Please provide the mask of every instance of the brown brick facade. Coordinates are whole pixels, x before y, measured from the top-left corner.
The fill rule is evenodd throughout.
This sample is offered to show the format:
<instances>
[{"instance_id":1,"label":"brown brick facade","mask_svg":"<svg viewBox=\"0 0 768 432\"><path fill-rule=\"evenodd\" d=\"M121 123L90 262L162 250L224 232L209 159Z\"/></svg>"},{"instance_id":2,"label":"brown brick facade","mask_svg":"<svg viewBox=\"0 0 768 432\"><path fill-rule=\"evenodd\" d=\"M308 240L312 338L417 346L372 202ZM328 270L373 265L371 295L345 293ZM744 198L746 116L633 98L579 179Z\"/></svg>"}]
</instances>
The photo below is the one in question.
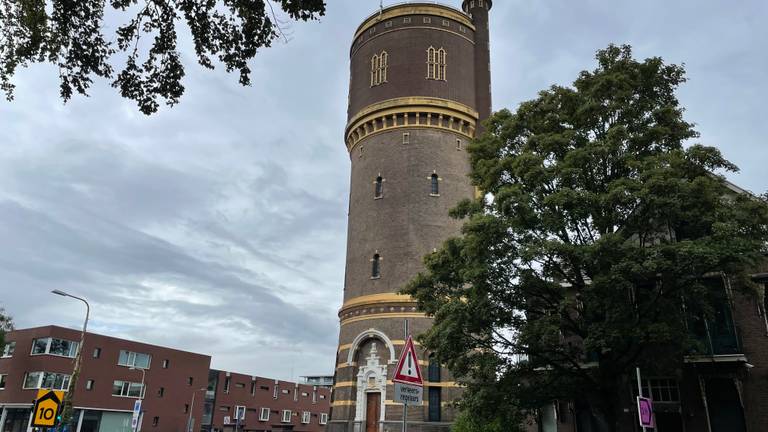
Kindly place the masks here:
<instances>
[{"instance_id":1,"label":"brown brick facade","mask_svg":"<svg viewBox=\"0 0 768 432\"><path fill-rule=\"evenodd\" d=\"M487 50L489 3L466 2L464 11L430 3L410 3L389 7L365 20L357 30L350 52L350 89L348 123L345 138L351 159L350 200L344 303L339 313L341 324L329 431L359 432L401 430L402 406L393 402L392 376L405 342L404 323L407 318L411 334L418 335L431 327L431 320L418 311L412 299L397 294L423 267L422 258L459 231L461 224L447 214L460 200L473 197L474 191L468 179L469 165L466 148L490 108L489 84L478 92L477 83L491 83L486 54L477 54L476 38L480 37L482 49ZM447 372L417 347L425 380L424 404L409 409L409 431L447 431L455 415L450 404L462 392ZM443 64L428 53L430 47L443 52ZM386 57L385 72L374 76L382 61L374 55ZM376 409L366 406L376 400L382 401ZM477 102L487 105L479 116Z\"/></svg>"}]
</instances>

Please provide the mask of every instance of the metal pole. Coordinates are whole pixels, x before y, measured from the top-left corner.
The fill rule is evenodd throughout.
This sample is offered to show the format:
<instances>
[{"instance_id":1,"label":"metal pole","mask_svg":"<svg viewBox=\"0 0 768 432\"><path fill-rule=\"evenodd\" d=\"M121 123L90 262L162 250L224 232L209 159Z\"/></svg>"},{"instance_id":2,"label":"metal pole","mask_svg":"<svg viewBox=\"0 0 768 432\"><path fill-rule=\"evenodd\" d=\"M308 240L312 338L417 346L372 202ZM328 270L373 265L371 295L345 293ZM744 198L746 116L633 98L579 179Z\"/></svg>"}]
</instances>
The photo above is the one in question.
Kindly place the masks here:
<instances>
[{"instance_id":1,"label":"metal pole","mask_svg":"<svg viewBox=\"0 0 768 432\"><path fill-rule=\"evenodd\" d=\"M72 413L73 409L72 404L81 367L82 360L82 354L85 336L87 331L87 326L89 319L90 308L89 304L84 298L78 297L60 290L53 290L52 293L59 295L76 299L82 302L86 305L86 314L80 341L76 354L73 374L70 380L69 388L65 395L63 403L62 418L61 424L69 426L70 430L77 425L72 423Z\"/></svg>"},{"instance_id":2,"label":"metal pole","mask_svg":"<svg viewBox=\"0 0 768 432\"><path fill-rule=\"evenodd\" d=\"M187 426L187 432L191 432L192 426L192 415L194 407L194 402L197 391L193 391L193 393L190 406L188 419Z\"/></svg>"},{"instance_id":3,"label":"metal pole","mask_svg":"<svg viewBox=\"0 0 768 432\"><path fill-rule=\"evenodd\" d=\"M408 406L405 402L403 405L403 419L402 432L407 432L407 424ZM404 338L407 342L407 340L409 336L408 319L404 320ZM406 349L405 345L403 349Z\"/></svg>"},{"instance_id":4,"label":"metal pole","mask_svg":"<svg viewBox=\"0 0 768 432\"><path fill-rule=\"evenodd\" d=\"M138 370L142 372L141 391L139 399L141 400L141 409L145 408L144 407L143 402L146 393L145 388L145 379L146 371L142 368L138 368L134 366L129 369L134 370ZM137 422L136 427L133 431L138 432L141 430L141 425L140 421L141 417L141 410L140 410L137 418Z\"/></svg>"},{"instance_id":5,"label":"metal pole","mask_svg":"<svg viewBox=\"0 0 768 432\"><path fill-rule=\"evenodd\" d=\"M636 366L636 373L638 389L638 396L643 397L642 385L640 368ZM643 426L641 426L643 432L646 432L647 429ZM639 410L639 405L638 408Z\"/></svg>"}]
</instances>

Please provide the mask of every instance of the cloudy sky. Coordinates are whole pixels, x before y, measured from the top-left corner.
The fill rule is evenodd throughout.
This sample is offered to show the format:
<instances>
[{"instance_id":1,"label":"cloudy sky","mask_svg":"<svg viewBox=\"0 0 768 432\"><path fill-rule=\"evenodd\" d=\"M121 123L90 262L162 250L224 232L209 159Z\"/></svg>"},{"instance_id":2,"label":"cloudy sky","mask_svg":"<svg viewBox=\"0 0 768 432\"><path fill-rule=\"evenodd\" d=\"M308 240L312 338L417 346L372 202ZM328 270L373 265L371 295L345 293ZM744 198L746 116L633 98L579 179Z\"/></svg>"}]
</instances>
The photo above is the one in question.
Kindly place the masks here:
<instances>
[{"instance_id":1,"label":"cloudy sky","mask_svg":"<svg viewBox=\"0 0 768 432\"><path fill-rule=\"evenodd\" d=\"M341 303L344 267L349 163L343 143L348 77L348 45L357 24L378 6L377 0L329 0L327 16L317 23L293 24L291 42L262 51L253 62L253 87L240 88L234 75L197 68L190 52L184 52L187 66L186 92L180 105L147 118L104 83L95 86L90 98L77 97L65 106L58 98L56 70L42 65L18 72L15 102L0 101L0 301L21 328L51 324L76 327L82 324L83 308L78 302L49 294L55 288L86 296L92 304L92 331L213 355L213 367L284 379L304 374L332 373L338 328L336 312ZM661 56L669 62L686 64L690 81L679 90L689 121L696 122L703 143L717 146L743 170L730 180L759 193L767 190L768 87L765 81L768 2L757 0L726 2L718 0L497 0L491 15L494 109L515 107L549 85L571 83L580 70L594 67L594 52L612 42L633 44L637 57Z\"/></svg>"}]
</instances>

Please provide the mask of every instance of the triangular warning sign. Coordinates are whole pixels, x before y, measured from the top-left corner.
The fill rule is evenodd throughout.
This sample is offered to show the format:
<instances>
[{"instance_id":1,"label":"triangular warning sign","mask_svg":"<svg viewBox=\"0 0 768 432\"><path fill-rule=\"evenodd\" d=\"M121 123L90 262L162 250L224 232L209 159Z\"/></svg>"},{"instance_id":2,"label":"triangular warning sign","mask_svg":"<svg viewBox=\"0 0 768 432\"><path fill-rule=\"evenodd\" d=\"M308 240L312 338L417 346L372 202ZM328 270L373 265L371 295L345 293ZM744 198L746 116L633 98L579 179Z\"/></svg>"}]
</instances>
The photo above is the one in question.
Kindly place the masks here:
<instances>
[{"instance_id":1,"label":"triangular warning sign","mask_svg":"<svg viewBox=\"0 0 768 432\"><path fill-rule=\"evenodd\" d=\"M423 386L423 382L421 374L419 362L416 353L412 338L413 337L409 336L396 368L393 382L396 382L415 385L419 386Z\"/></svg>"}]
</instances>

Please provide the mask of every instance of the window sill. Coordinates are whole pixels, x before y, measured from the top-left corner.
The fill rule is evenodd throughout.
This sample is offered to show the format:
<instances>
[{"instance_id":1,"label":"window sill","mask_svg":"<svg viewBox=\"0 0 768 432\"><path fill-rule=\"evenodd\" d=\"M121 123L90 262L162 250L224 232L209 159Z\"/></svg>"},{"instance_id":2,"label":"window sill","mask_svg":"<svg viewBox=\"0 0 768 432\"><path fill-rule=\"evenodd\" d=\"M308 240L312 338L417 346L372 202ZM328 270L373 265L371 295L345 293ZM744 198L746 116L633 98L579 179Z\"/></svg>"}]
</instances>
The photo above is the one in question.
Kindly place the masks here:
<instances>
[{"instance_id":1,"label":"window sill","mask_svg":"<svg viewBox=\"0 0 768 432\"><path fill-rule=\"evenodd\" d=\"M141 367L128 365L122 364L116 364L119 366L129 368L133 368L141 370L146 370L144 371L150 370L150 367Z\"/></svg>"},{"instance_id":2,"label":"window sill","mask_svg":"<svg viewBox=\"0 0 768 432\"><path fill-rule=\"evenodd\" d=\"M129 399L141 399L141 397L139 396L133 397L135 396L130 396L116 395L112 394L112 397L115 397Z\"/></svg>"},{"instance_id":3,"label":"window sill","mask_svg":"<svg viewBox=\"0 0 768 432\"><path fill-rule=\"evenodd\" d=\"M64 358L68 358L73 359L77 357L75 356L71 356L55 354L47 353L31 353L30 356L42 356L46 355L56 357ZM4 358L11 358L9 357L1 357Z\"/></svg>"},{"instance_id":4,"label":"window sill","mask_svg":"<svg viewBox=\"0 0 768 432\"><path fill-rule=\"evenodd\" d=\"M377 276L373 277L370 277L371 280L376 280L381 279L381 276Z\"/></svg>"},{"instance_id":5,"label":"window sill","mask_svg":"<svg viewBox=\"0 0 768 432\"><path fill-rule=\"evenodd\" d=\"M373 200L379 200L383 199L383 196L378 196L373 198L375 199Z\"/></svg>"},{"instance_id":6,"label":"window sill","mask_svg":"<svg viewBox=\"0 0 768 432\"><path fill-rule=\"evenodd\" d=\"M436 194L430 193L429 196L434 197L440 197L440 194Z\"/></svg>"}]
</instances>

